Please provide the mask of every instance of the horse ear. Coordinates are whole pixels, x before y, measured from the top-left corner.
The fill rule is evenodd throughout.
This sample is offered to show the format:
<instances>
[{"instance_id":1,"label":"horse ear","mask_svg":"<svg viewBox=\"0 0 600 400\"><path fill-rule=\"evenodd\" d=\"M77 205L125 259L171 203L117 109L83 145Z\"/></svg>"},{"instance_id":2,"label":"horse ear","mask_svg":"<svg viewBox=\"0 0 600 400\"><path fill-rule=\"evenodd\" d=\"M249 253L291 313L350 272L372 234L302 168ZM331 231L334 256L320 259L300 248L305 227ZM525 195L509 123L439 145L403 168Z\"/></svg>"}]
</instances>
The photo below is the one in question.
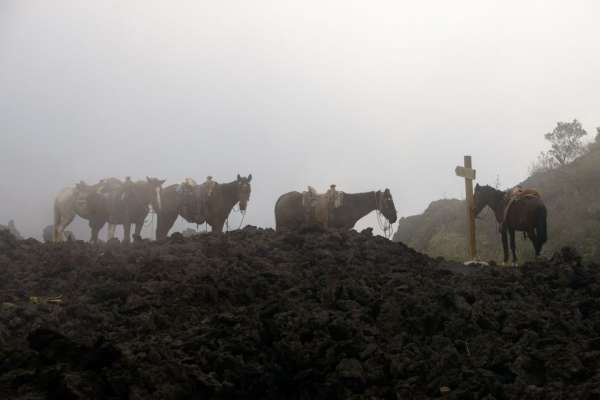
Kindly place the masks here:
<instances>
[{"instance_id":1,"label":"horse ear","mask_svg":"<svg viewBox=\"0 0 600 400\"><path fill-rule=\"evenodd\" d=\"M166 181L166 179L162 179L164 180L159 180L159 184L161 185L165 183Z\"/></svg>"},{"instance_id":2,"label":"horse ear","mask_svg":"<svg viewBox=\"0 0 600 400\"><path fill-rule=\"evenodd\" d=\"M252 178L252 174L249 174L248 177L248 182L251 182Z\"/></svg>"},{"instance_id":3,"label":"horse ear","mask_svg":"<svg viewBox=\"0 0 600 400\"><path fill-rule=\"evenodd\" d=\"M151 178L147 176L146 175L147 182L151 182Z\"/></svg>"}]
</instances>

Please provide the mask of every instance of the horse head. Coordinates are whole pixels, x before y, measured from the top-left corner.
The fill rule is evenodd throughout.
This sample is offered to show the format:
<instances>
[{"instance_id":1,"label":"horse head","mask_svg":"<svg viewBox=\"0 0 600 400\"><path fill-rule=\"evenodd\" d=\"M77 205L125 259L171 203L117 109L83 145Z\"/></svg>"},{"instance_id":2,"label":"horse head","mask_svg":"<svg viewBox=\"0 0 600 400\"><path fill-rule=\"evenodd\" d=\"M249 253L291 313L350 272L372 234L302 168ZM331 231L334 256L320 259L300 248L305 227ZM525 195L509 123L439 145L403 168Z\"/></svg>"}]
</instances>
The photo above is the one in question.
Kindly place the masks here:
<instances>
[{"instance_id":1,"label":"horse head","mask_svg":"<svg viewBox=\"0 0 600 400\"><path fill-rule=\"evenodd\" d=\"M474 215L476 216L480 214L484 207L489 205L493 209L496 202L497 193L503 193L488 185L482 186L477 184L474 191Z\"/></svg>"},{"instance_id":2,"label":"horse head","mask_svg":"<svg viewBox=\"0 0 600 400\"><path fill-rule=\"evenodd\" d=\"M245 211L247 207L247 203L248 203L251 191L251 187L250 183L252 179L252 173L246 177L242 177L238 173L236 182L237 184L237 196L239 203L239 207L241 211Z\"/></svg>"},{"instance_id":3,"label":"horse head","mask_svg":"<svg viewBox=\"0 0 600 400\"><path fill-rule=\"evenodd\" d=\"M377 208L391 224L395 223L397 219L397 214L396 210L390 190L387 187L383 192L379 191L376 193L377 203Z\"/></svg>"},{"instance_id":4,"label":"horse head","mask_svg":"<svg viewBox=\"0 0 600 400\"><path fill-rule=\"evenodd\" d=\"M166 180L162 180L157 178L151 177L147 177L146 184L147 188L150 195L150 203L156 213L160 212L162 207L161 197L161 193L162 185Z\"/></svg>"}]
</instances>

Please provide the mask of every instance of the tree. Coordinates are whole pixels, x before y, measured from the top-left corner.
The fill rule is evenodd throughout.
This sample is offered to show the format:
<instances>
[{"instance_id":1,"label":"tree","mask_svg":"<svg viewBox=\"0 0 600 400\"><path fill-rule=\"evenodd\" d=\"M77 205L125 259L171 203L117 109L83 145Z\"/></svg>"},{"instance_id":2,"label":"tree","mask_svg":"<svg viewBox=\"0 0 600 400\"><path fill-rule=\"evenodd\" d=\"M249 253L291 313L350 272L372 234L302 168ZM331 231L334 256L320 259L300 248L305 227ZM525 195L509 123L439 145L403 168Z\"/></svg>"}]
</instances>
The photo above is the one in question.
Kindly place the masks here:
<instances>
[{"instance_id":1,"label":"tree","mask_svg":"<svg viewBox=\"0 0 600 400\"><path fill-rule=\"evenodd\" d=\"M552 147L546 154L558 162L559 165L563 165L567 164L583 153L585 149L582 139L587 133L582 127L580 122L575 119L571 122L558 122L557 125L552 132L545 134L545 138L551 142Z\"/></svg>"},{"instance_id":2,"label":"tree","mask_svg":"<svg viewBox=\"0 0 600 400\"><path fill-rule=\"evenodd\" d=\"M538 156L537 161L532 164L529 169L529 172L531 176L546 172L550 170L556 169L560 165L556 159L551 155L547 152L541 152Z\"/></svg>"}]
</instances>

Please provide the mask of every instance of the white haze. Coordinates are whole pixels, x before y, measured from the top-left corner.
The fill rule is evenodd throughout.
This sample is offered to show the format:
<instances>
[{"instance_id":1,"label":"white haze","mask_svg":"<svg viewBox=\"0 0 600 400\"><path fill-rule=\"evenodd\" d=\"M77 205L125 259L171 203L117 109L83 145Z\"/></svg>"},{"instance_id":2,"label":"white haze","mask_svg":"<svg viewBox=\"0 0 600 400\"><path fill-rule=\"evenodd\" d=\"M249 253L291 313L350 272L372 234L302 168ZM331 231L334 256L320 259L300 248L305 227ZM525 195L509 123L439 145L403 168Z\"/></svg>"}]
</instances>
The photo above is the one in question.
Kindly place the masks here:
<instances>
[{"instance_id":1,"label":"white haze","mask_svg":"<svg viewBox=\"0 0 600 400\"><path fill-rule=\"evenodd\" d=\"M166 178L169 185L189 176L201 181L208 174L223 182L252 172L254 179L246 224L274 226L273 205L280 194L312 185L324 191L331 182L349 193L390 187L400 216L422 212L430 201L443 197L464 197L463 183L452 172L465 153L473 156L480 183L494 183L498 174L504 187L526 178L529 165L546 146L542 136L558 122L578 118L591 134L599 124L600 64L600 3L593 1L282 1L38 1L0 1L0 196L0 224L13 218L25 236L41 237L41 229L52 221L52 201L58 190L82 179L90 183L107 176L142 178L148 175ZM376 223L372 215L359 228ZM236 214L230 225L240 223Z\"/></svg>"}]
</instances>

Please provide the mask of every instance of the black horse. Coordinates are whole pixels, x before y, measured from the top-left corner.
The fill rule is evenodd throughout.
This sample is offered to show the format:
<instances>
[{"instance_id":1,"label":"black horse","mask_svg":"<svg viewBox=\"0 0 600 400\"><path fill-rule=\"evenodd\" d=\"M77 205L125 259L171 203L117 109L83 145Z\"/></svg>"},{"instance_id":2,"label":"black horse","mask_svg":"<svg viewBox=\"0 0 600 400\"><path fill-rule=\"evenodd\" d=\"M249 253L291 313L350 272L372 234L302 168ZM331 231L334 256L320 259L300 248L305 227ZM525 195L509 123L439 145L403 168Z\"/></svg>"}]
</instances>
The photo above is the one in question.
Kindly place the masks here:
<instances>
[{"instance_id":1,"label":"black horse","mask_svg":"<svg viewBox=\"0 0 600 400\"><path fill-rule=\"evenodd\" d=\"M482 211L485 206L489 206L493 211L497 220L501 227L500 232L502 236L502 241L504 256L504 263L508 263L508 236L510 236L510 242L513 258L513 262L516 266L517 260L515 238L515 231L523 231L532 241L536 256L539 257L543 246L547 239L547 210L540 196L533 196L529 197L525 196L517 201L512 202L508 210L506 209L509 201L509 196L507 192L501 191L489 186L484 186L476 185L474 197L475 210L474 211L476 216Z\"/></svg>"}]
</instances>

